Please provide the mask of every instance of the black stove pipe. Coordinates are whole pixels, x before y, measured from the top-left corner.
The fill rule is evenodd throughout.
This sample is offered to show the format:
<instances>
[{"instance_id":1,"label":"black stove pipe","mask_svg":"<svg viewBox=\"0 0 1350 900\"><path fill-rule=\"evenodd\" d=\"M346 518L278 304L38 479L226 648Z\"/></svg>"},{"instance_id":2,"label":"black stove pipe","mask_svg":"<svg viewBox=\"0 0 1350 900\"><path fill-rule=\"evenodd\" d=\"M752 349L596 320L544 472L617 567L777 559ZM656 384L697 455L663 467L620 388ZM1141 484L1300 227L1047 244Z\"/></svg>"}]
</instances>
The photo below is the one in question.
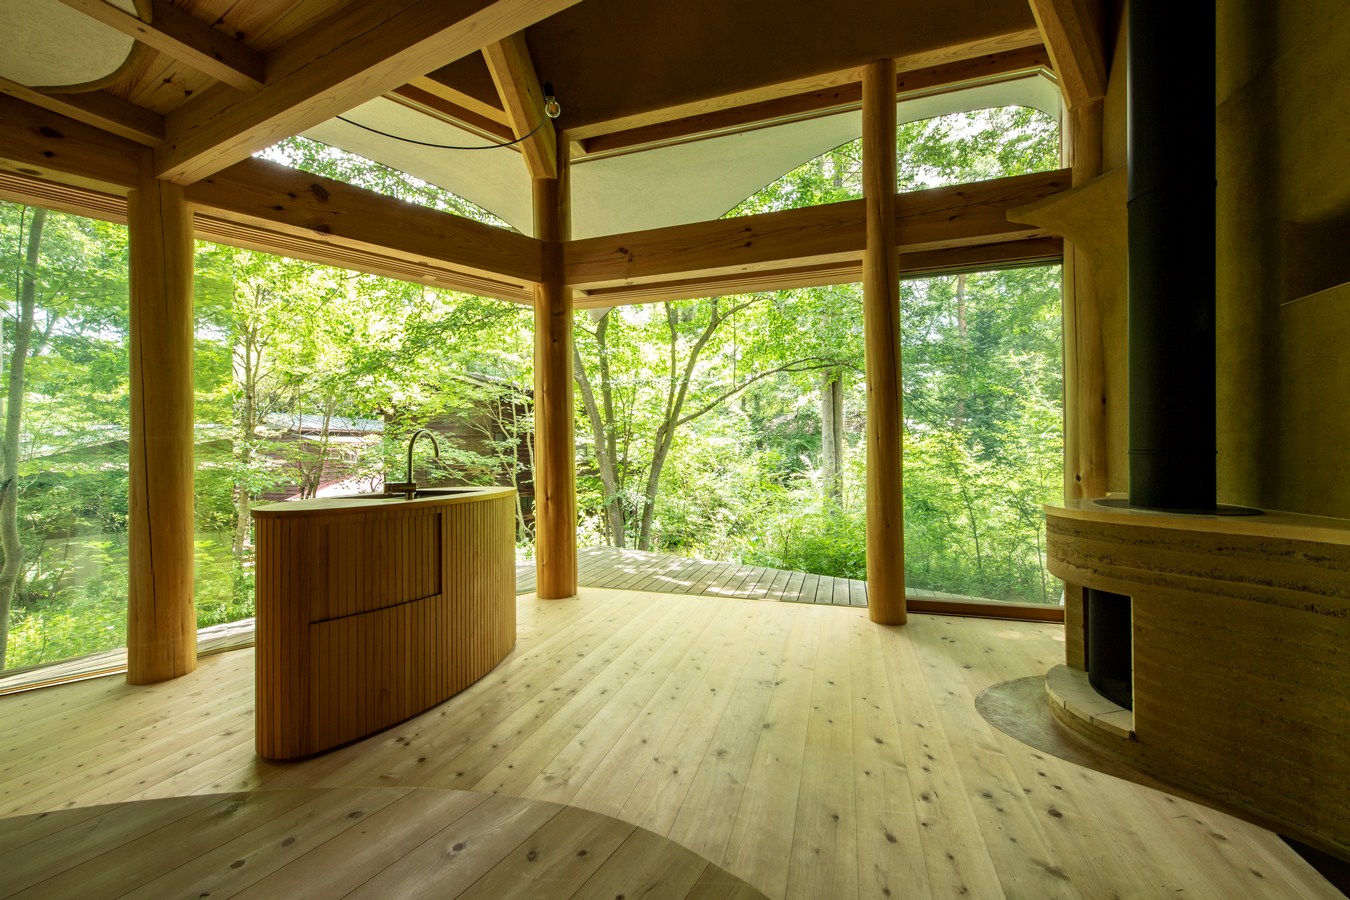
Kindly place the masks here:
<instances>
[{"instance_id":1,"label":"black stove pipe","mask_svg":"<svg viewBox=\"0 0 1350 900\"><path fill-rule=\"evenodd\" d=\"M1131 0L1129 5L1128 50L1129 499L1132 507L1209 511L1216 507L1215 315L1215 33L1213 4L1202 2L1194 7L1152 0Z\"/></svg>"}]
</instances>

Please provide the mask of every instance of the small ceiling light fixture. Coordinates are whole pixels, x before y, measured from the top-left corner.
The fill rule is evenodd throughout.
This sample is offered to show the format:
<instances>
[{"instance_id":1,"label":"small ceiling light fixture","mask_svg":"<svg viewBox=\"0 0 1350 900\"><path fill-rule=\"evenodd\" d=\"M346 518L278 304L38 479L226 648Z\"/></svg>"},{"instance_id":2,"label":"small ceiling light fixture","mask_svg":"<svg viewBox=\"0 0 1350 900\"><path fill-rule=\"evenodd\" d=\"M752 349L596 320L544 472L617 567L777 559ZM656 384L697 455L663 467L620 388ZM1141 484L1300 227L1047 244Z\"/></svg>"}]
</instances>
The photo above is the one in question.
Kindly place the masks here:
<instances>
[{"instance_id":1,"label":"small ceiling light fixture","mask_svg":"<svg viewBox=\"0 0 1350 900\"><path fill-rule=\"evenodd\" d=\"M543 109L546 116L550 119L557 119L561 113L561 107L554 95L553 86L547 82L543 85L544 95L544 105Z\"/></svg>"}]
</instances>

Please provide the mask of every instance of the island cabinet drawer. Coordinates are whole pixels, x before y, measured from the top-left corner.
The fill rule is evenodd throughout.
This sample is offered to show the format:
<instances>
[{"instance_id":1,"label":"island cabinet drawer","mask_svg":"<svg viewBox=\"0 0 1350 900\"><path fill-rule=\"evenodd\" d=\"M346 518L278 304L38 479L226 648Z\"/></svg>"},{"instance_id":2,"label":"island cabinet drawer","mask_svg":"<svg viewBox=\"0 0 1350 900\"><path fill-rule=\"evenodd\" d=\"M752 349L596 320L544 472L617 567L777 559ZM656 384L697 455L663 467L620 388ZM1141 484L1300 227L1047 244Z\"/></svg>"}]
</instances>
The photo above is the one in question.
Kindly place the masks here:
<instances>
[{"instance_id":1,"label":"island cabinet drawer","mask_svg":"<svg viewBox=\"0 0 1350 900\"><path fill-rule=\"evenodd\" d=\"M438 595L390 607L313 624L309 627L309 742L315 746L336 746L409 718L453 693L449 623L450 613L444 596Z\"/></svg>"},{"instance_id":2,"label":"island cabinet drawer","mask_svg":"<svg viewBox=\"0 0 1350 900\"><path fill-rule=\"evenodd\" d=\"M302 551L307 560L303 568L308 577L309 621L316 622L336 619L439 595L442 590L442 513L438 510L407 510L375 521L334 521L314 526Z\"/></svg>"}]
</instances>

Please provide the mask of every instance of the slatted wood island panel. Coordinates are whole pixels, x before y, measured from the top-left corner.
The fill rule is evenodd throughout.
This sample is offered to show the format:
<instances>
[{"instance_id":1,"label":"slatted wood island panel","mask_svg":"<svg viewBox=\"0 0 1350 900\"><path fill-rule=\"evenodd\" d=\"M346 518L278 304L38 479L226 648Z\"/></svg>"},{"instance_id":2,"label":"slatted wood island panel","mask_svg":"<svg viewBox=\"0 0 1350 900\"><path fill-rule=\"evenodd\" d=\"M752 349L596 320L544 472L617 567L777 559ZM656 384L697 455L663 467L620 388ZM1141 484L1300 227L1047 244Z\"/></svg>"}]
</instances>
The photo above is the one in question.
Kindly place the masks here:
<instances>
[{"instance_id":1,"label":"slatted wood island panel","mask_svg":"<svg viewBox=\"0 0 1350 900\"><path fill-rule=\"evenodd\" d=\"M361 738L424 711L474 683L492 669L515 645L514 489L482 488L469 493L412 499L338 498L272 504L255 508L257 636L256 745L259 755L276 760L306 756Z\"/></svg>"}]
</instances>

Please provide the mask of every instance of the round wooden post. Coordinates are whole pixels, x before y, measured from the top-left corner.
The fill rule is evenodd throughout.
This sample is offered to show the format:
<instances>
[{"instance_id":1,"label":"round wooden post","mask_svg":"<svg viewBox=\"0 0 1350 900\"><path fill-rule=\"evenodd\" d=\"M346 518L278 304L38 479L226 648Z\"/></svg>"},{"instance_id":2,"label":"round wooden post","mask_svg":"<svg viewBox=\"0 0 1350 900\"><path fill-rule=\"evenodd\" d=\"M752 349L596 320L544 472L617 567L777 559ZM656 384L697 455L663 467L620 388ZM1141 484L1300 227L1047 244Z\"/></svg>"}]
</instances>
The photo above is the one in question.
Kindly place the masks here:
<instances>
[{"instance_id":1,"label":"round wooden post","mask_svg":"<svg viewBox=\"0 0 1350 900\"><path fill-rule=\"evenodd\" d=\"M563 266L563 242L568 238L569 224L566 141L558 140L558 177L533 179L535 237L543 242L543 281L535 287L535 395L534 399L535 451L536 595L542 599L560 599L577 595L576 510L572 351L572 292L565 286Z\"/></svg>"},{"instance_id":2,"label":"round wooden post","mask_svg":"<svg viewBox=\"0 0 1350 900\"><path fill-rule=\"evenodd\" d=\"M129 522L128 683L147 684L188 674L196 667L196 617L193 599L193 225L182 187L154 179L148 156L142 161L140 183L128 199L130 250L130 417Z\"/></svg>"},{"instance_id":3,"label":"round wooden post","mask_svg":"<svg viewBox=\"0 0 1350 900\"><path fill-rule=\"evenodd\" d=\"M863 187L866 210L866 244L863 267L864 336L867 394L867 489L866 534L869 618L881 624L904 624L907 619L905 591L902 479L902 405L899 324L899 266L895 227L896 163L895 61L886 59L873 62L864 71L862 105L863 133Z\"/></svg>"},{"instance_id":4,"label":"round wooden post","mask_svg":"<svg viewBox=\"0 0 1350 900\"><path fill-rule=\"evenodd\" d=\"M1102 338L1100 300L1092 276L1091 262L1081 250L1069 243L1065 249L1063 269L1064 402L1065 438L1065 498L1100 497L1107 493L1107 456L1104 348ZM1102 154L1102 101L1097 99L1078 103L1066 118L1067 131L1063 141L1063 162L1072 168L1072 183L1077 186L1100 175Z\"/></svg>"}]
</instances>

